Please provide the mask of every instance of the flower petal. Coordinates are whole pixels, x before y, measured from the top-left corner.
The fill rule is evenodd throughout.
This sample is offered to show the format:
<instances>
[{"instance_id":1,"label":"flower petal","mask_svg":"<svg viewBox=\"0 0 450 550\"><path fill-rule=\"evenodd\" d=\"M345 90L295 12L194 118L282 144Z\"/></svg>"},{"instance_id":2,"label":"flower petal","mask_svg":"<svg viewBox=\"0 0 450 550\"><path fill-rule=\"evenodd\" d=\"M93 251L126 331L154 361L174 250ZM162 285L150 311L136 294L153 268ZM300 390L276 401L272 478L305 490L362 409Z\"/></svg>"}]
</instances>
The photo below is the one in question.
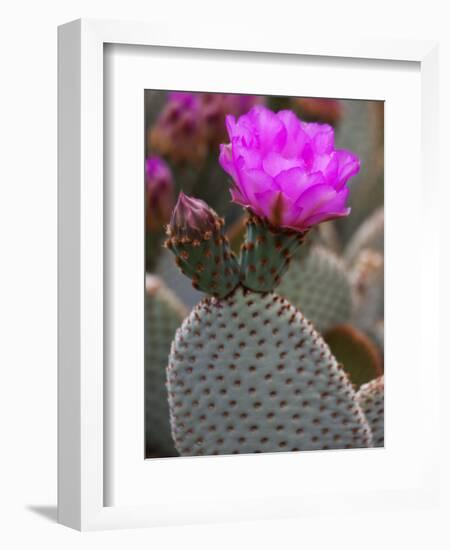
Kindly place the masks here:
<instances>
[{"instance_id":1,"label":"flower petal","mask_svg":"<svg viewBox=\"0 0 450 550\"><path fill-rule=\"evenodd\" d=\"M275 177L283 171L285 171L295 167L298 167L303 163L295 158L286 158L280 154L275 152L269 152L264 158L262 162L262 166L265 172L267 172L270 176Z\"/></svg>"},{"instance_id":2,"label":"flower petal","mask_svg":"<svg viewBox=\"0 0 450 550\"><path fill-rule=\"evenodd\" d=\"M321 222L346 216L350 213L350 208L345 206L349 193L349 189L345 187L339 192L336 195L333 200L328 201L317 211L303 220L303 223L309 227L313 225Z\"/></svg>"},{"instance_id":3,"label":"flower petal","mask_svg":"<svg viewBox=\"0 0 450 550\"><path fill-rule=\"evenodd\" d=\"M271 190L272 192L275 188L273 178L261 170L247 170L244 166L239 172L239 181L237 185L243 195L252 203L255 199L256 194L259 193Z\"/></svg>"},{"instance_id":4,"label":"flower petal","mask_svg":"<svg viewBox=\"0 0 450 550\"><path fill-rule=\"evenodd\" d=\"M245 146L239 138L233 138L232 145L232 151L234 160L238 161L244 165L247 169L262 169L262 157L260 149L251 147Z\"/></svg>"},{"instance_id":5,"label":"flower petal","mask_svg":"<svg viewBox=\"0 0 450 550\"><path fill-rule=\"evenodd\" d=\"M343 150L337 150L335 153L338 163L338 184L335 188L340 189L349 179L349 178L355 175L359 172L360 168L360 161L358 157L354 154L349 151Z\"/></svg>"},{"instance_id":6,"label":"flower petal","mask_svg":"<svg viewBox=\"0 0 450 550\"><path fill-rule=\"evenodd\" d=\"M285 194L292 199L296 201L304 191L310 187L325 182L323 175L319 172L309 174L299 167L295 167L280 173L275 177L275 181L283 192Z\"/></svg>"},{"instance_id":7,"label":"flower petal","mask_svg":"<svg viewBox=\"0 0 450 550\"><path fill-rule=\"evenodd\" d=\"M285 145L287 133L283 124L276 114L268 109L261 106L255 106L250 112L254 118L255 124L257 131L259 144L263 153L273 151L280 152Z\"/></svg>"},{"instance_id":8,"label":"flower petal","mask_svg":"<svg viewBox=\"0 0 450 550\"><path fill-rule=\"evenodd\" d=\"M297 204L302 207L301 220L302 221L319 211L321 211L323 206L335 199L337 193L334 188L329 185L323 184L319 184L305 190L297 201Z\"/></svg>"},{"instance_id":9,"label":"flower petal","mask_svg":"<svg viewBox=\"0 0 450 550\"><path fill-rule=\"evenodd\" d=\"M235 164L233 160L232 152L232 148L231 144L226 144L228 145L221 144L220 147L219 162L224 171L230 175L236 182L237 178L237 174Z\"/></svg>"},{"instance_id":10,"label":"flower petal","mask_svg":"<svg viewBox=\"0 0 450 550\"><path fill-rule=\"evenodd\" d=\"M334 131L332 127L326 124L317 124L319 128L315 134L313 140L316 154L327 154L331 153L334 149Z\"/></svg>"},{"instance_id":11,"label":"flower petal","mask_svg":"<svg viewBox=\"0 0 450 550\"><path fill-rule=\"evenodd\" d=\"M308 137L304 130L300 121L292 111L286 110L278 112L278 118L284 125L287 133L285 145L281 152L285 158L299 158Z\"/></svg>"},{"instance_id":12,"label":"flower petal","mask_svg":"<svg viewBox=\"0 0 450 550\"><path fill-rule=\"evenodd\" d=\"M251 210L256 214L269 220L272 212L274 202L277 196L277 193L270 189L270 190L255 193L255 199L251 206Z\"/></svg>"},{"instance_id":13,"label":"flower petal","mask_svg":"<svg viewBox=\"0 0 450 550\"><path fill-rule=\"evenodd\" d=\"M232 199L233 202L240 204L245 207L251 206L248 200L241 194L240 189L236 187L231 189L230 188L230 192Z\"/></svg>"},{"instance_id":14,"label":"flower petal","mask_svg":"<svg viewBox=\"0 0 450 550\"><path fill-rule=\"evenodd\" d=\"M343 210L334 212L330 211L317 213L305 219L303 222L306 228L316 224L346 216L351 212L351 208L348 207Z\"/></svg>"}]
</instances>

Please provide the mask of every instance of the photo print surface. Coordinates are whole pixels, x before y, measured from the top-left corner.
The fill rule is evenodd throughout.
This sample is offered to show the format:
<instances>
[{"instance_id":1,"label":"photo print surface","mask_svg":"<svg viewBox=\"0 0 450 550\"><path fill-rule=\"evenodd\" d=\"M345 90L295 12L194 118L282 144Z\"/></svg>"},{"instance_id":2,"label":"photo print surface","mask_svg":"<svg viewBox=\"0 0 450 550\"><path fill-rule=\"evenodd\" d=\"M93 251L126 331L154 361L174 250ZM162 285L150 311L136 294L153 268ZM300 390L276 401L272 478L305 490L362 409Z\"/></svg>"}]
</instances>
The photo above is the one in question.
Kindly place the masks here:
<instances>
[{"instance_id":1,"label":"photo print surface","mask_svg":"<svg viewBox=\"0 0 450 550\"><path fill-rule=\"evenodd\" d=\"M374 101L159 91L147 90L145 96L145 267L145 458L151 458L384 447L384 102Z\"/></svg>"}]
</instances>

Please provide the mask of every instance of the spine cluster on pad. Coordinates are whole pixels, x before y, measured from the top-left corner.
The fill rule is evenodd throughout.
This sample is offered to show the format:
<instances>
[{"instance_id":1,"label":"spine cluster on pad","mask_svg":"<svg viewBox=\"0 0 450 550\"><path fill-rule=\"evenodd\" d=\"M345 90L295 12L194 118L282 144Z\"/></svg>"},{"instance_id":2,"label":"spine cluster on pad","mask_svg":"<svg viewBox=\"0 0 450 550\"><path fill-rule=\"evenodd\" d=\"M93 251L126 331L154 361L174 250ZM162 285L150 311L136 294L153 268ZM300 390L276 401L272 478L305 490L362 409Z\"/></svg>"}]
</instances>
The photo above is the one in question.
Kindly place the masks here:
<instances>
[{"instance_id":1,"label":"spine cluster on pad","mask_svg":"<svg viewBox=\"0 0 450 550\"><path fill-rule=\"evenodd\" d=\"M293 254L304 241L307 232L300 233L286 230L277 230L261 219L251 214L247 222L247 228L245 240L241 247L241 255L240 259L242 284L247 288L255 291L264 292L270 291L280 284L281 278L288 268Z\"/></svg>"}]
</instances>

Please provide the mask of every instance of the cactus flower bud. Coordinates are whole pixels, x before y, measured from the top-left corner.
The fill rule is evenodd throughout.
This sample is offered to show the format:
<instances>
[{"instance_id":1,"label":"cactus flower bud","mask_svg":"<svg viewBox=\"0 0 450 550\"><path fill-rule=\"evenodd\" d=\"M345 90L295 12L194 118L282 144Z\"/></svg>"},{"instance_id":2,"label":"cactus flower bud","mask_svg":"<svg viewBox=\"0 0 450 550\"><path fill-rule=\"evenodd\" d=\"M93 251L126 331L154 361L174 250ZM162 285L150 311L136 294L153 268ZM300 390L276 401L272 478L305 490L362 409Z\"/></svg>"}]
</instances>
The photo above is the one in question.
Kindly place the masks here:
<instances>
[{"instance_id":1,"label":"cactus flower bud","mask_svg":"<svg viewBox=\"0 0 450 550\"><path fill-rule=\"evenodd\" d=\"M156 156L151 156L146 161L145 169L146 173L146 220L147 226L150 231L156 231L161 229L169 221L174 202L174 184L171 172L166 163L160 158Z\"/></svg>"},{"instance_id":2,"label":"cactus flower bud","mask_svg":"<svg viewBox=\"0 0 450 550\"><path fill-rule=\"evenodd\" d=\"M202 200L189 197L181 192L173 212L170 223L167 228L168 238L165 245L176 255L176 263L183 273L192 279L193 287L201 291L206 292L217 298L223 298L233 291L239 282L239 268L235 256L230 250L229 243L223 232L223 220Z\"/></svg>"},{"instance_id":3,"label":"cactus flower bud","mask_svg":"<svg viewBox=\"0 0 450 550\"><path fill-rule=\"evenodd\" d=\"M223 222L218 216L203 200L189 197L182 192L180 192L175 208L173 210L169 226L168 225L169 234L177 237L181 239L185 238L192 239L201 239L209 233L219 230Z\"/></svg>"}]
</instances>

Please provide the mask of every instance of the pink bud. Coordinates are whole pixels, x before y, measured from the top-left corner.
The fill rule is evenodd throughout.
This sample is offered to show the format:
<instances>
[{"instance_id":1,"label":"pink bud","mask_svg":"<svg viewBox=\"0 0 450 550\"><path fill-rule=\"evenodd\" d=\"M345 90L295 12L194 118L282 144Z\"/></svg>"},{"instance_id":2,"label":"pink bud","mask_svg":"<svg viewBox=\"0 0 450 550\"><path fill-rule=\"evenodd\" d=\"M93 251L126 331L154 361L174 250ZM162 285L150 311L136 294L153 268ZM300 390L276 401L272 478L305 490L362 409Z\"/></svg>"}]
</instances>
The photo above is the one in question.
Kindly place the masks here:
<instances>
[{"instance_id":1,"label":"pink bud","mask_svg":"<svg viewBox=\"0 0 450 550\"><path fill-rule=\"evenodd\" d=\"M217 214L203 201L200 199L189 197L182 192L180 192L178 199L172 214L169 226L169 231L170 235L178 238L187 237L191 239L198 239L203 238L207 232L212 232L218 229L221 225L221 221Z\"/></svg>"}]
</instances>

